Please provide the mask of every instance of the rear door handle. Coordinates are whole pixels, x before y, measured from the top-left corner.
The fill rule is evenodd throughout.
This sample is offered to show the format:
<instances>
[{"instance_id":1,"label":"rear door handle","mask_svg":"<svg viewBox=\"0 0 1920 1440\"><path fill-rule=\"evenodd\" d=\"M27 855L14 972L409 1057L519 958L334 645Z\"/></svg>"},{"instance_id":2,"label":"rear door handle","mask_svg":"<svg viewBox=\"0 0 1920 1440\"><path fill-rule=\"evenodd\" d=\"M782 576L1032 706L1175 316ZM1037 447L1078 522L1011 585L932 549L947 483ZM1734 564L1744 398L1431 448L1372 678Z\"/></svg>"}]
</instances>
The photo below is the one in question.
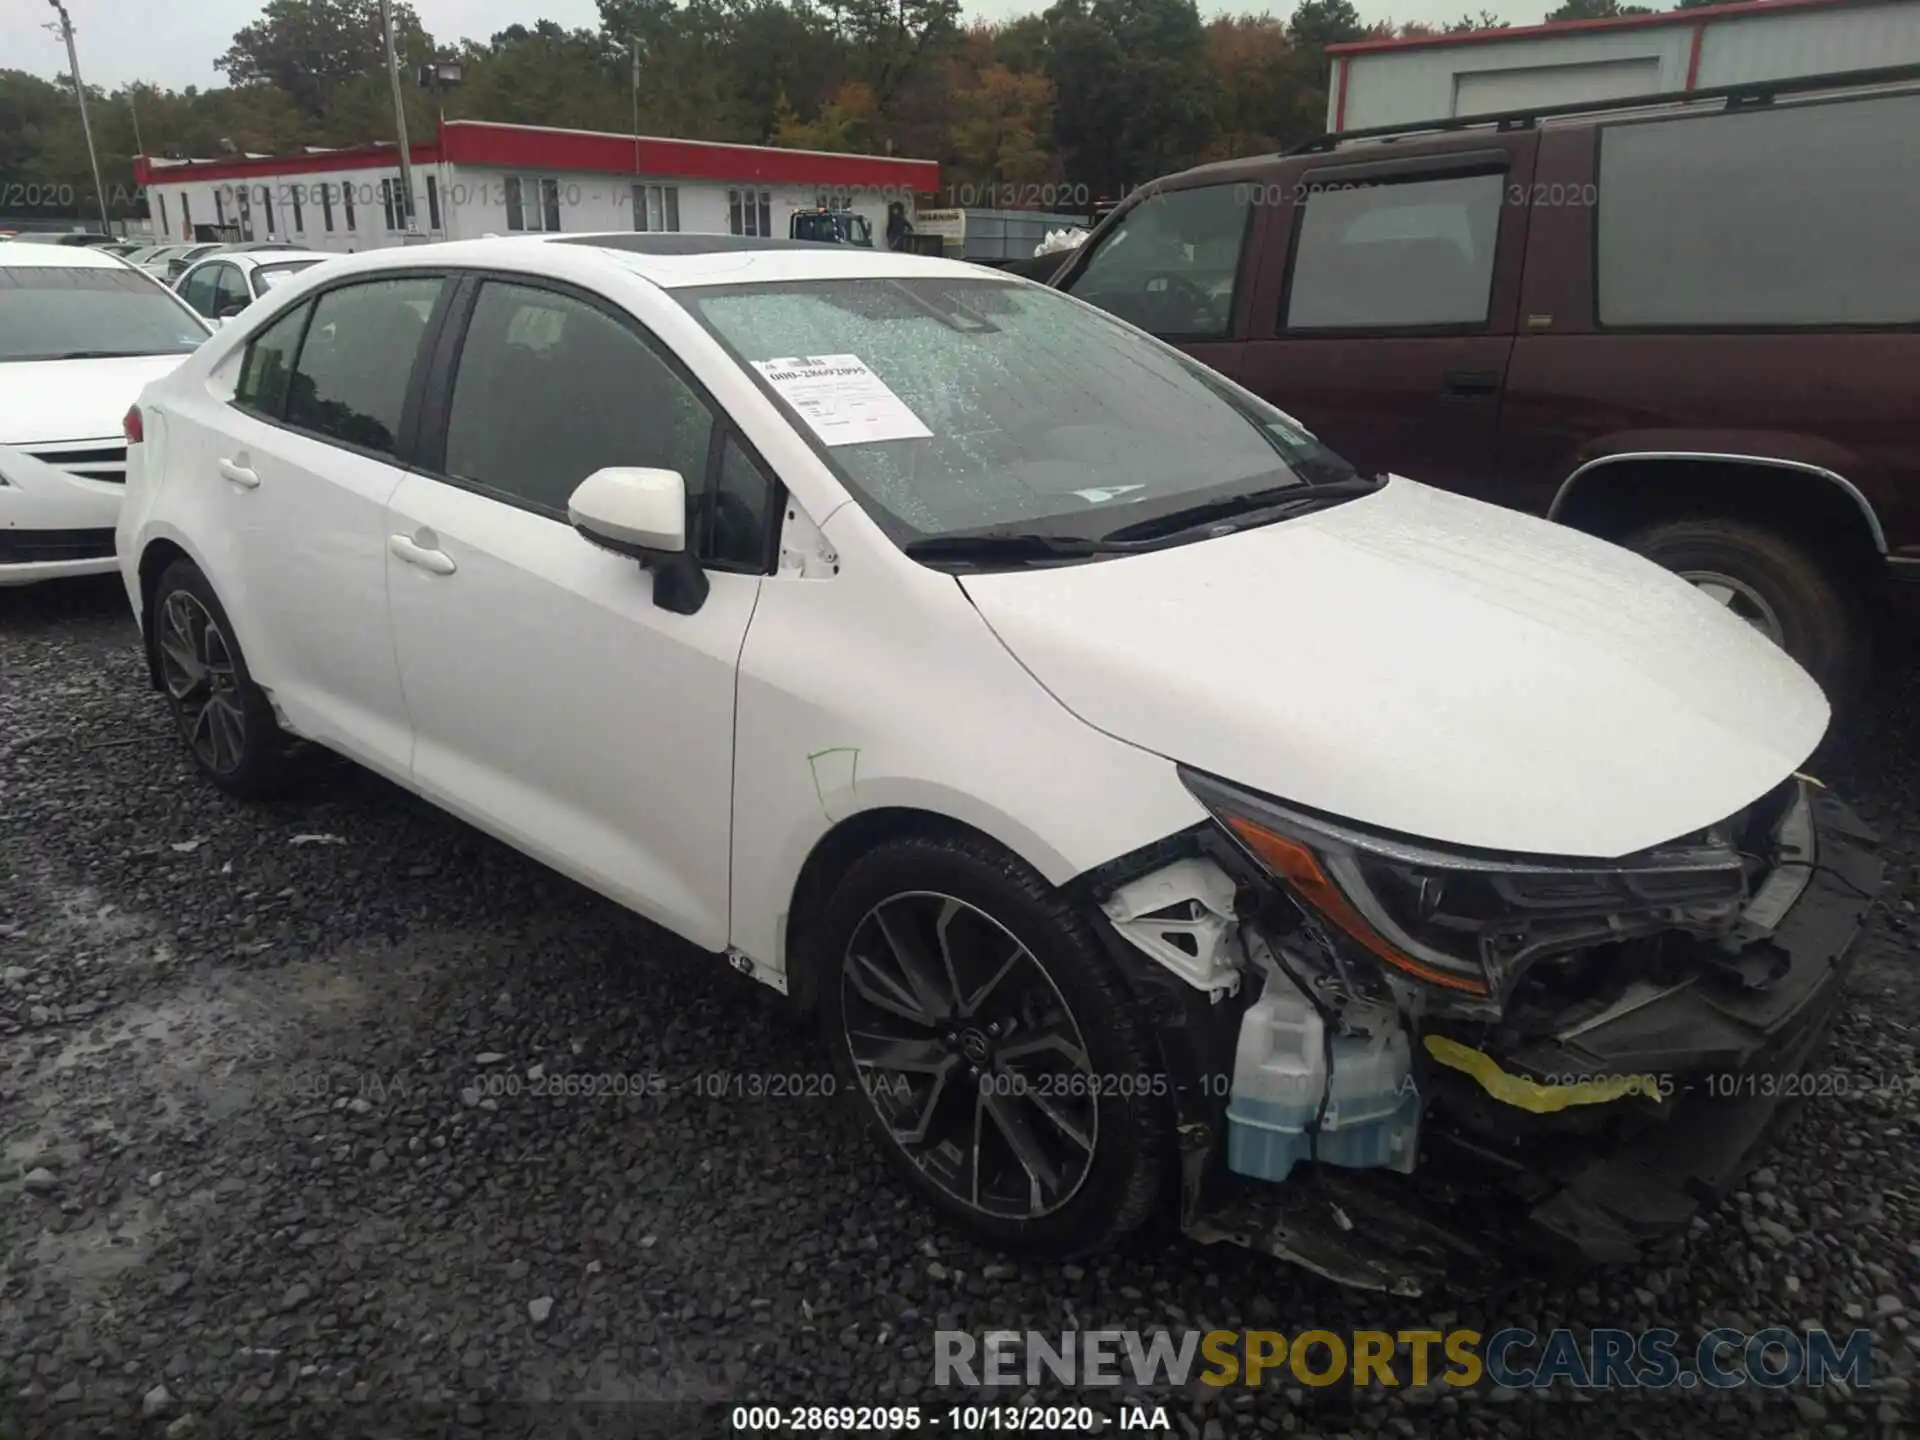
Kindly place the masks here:
<instances>
[{"instance_id":1,"label":"rear door handle","mask_svg":"<svg viewBox=\"0 0 1920 1440\"><path fill-rule=\"evenodd\" d=\"M1442 392L1446 397L1473 399L1491 397L1498 393L1501 383L1501 372L1492 370L1484 371L1449 370L1442 374Z\"/></svg>"},{"instance_id":2,"label":"rear door handle","mask_svg":"<svg viewBox=\"0 0 1920 1440\"><path fill-rule=\"evenodd\" d=\"M406 535L396 534L389 537L390 552L405 562L436 575L452 575L458 568L453 559L443 551L420 545Z\"/></svg>"},{"instance_id":3,"label":"rear door handle","mask_svg":"<svg viewBox=\"0 0 1920 1440\"><path fill-rule=\"evenodd\" d=\"M242 488L249 489L257 488L261 482L256 470L230 459L221 459L218 463L218 469L222 478L231 483Z\"/></svg>"}]
</instances>

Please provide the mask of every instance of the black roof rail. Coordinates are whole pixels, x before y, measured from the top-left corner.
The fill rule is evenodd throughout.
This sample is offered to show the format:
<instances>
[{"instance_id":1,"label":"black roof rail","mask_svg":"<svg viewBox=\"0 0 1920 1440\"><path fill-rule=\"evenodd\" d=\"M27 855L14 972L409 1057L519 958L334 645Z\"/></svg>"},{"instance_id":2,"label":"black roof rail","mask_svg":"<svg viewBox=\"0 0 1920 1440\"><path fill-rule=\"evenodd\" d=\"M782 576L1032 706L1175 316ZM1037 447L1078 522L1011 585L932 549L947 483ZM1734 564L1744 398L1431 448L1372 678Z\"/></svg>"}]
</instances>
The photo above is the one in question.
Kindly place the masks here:
<instances>
[{"instance_id":1,"label":"black roof rail","mask_svg":"<svg viewBox=\"0 0 1920 1440\"><path fill-rule=\"evenodd\" d=\"M1531 128L1544 119L1693 104L1705 101L1725 101L1725 110L1770 103L1776 96L1920 81L1920 64L1906 64L1657 93L1600 101L1572 102L1466 116L1447 117L1417 122L1328 132L1279 152L1282 157L1328 152L1347 141L1404 137L1490 126L1502 131Z\"/></svg>"}]
</instances>

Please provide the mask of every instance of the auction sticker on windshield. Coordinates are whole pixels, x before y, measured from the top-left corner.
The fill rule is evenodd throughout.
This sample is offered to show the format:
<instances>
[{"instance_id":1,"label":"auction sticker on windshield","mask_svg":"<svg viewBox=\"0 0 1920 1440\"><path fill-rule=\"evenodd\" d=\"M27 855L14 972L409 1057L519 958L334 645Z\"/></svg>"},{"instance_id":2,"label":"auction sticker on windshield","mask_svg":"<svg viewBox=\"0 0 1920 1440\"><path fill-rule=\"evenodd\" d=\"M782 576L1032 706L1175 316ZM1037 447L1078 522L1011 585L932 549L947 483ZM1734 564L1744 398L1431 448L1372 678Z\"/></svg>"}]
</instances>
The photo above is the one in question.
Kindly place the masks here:
<instances>
[{"instance_id":1,"label":"auction sticker on windshield","mask_svg":"<svg viewBox=\"0 0 1920 1440\"><path fill-rule=\"evenodd\" d=\"M855 354L779 358L751 363L829 447L931 437L932 433L905 402Z\"/></svg>"}]
</instances>

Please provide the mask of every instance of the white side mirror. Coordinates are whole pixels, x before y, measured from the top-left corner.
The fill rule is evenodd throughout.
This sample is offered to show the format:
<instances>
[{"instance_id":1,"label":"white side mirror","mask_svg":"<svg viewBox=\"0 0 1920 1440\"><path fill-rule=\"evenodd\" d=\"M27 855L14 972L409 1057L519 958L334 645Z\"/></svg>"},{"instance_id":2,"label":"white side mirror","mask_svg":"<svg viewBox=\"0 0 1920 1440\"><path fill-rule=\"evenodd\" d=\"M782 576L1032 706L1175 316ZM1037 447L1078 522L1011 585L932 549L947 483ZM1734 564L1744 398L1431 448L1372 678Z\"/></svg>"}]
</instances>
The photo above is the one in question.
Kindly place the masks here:
<instances>
[{"instance_id":1,"label":"white side mirror","mask_svg":"<svg viewBox=\"0 0 1920 1440\"><path fill-rule=\"evenodd\" d=\"M569 521L590 539L625 553L677 554L685 550L686 489L682 475L672 470L630 467L609 467L596 471L578 486L569 500Z\"/></svg>"},{"instance_id":2,"label":"white side mirror","mask_svg":"<svg viewBox=\"0 0 1920 1440\"><path fill-rule=\"evenodd\" d=\"M593 473L576 488L569 500L569 520L582 535L596 545L632 557L654 573L654 601L660 608L691 615L704 604L709 587L705 572L687 550L687 498L684 478L675 470L634 467L607 467Z\"/></svg>"}]
</instances>

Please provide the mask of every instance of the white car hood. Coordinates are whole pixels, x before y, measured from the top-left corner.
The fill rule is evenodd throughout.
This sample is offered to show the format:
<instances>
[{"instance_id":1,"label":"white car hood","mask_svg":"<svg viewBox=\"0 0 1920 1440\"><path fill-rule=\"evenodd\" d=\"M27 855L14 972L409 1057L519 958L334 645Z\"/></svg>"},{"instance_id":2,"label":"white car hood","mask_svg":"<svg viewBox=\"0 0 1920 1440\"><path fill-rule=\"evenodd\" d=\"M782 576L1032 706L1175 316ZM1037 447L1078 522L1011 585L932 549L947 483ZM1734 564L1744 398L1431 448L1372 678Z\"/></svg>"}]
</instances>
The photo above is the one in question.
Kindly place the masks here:
<instances>
[{"instance_id":1,"label":"white car hood","mask_svg":"<svg viewBox=\"0 0 1920 1440\"><path fill-rule=\"evenodd\" d=\"M1110 735L1284 800L1383 829L1453 844L1566 856L1621 856L1724 820L1793 772L1819 743L1830 713L1817 683L1764 637L1688 584L1628 551L1565 528L1397 478L1379 493L1259 529L1125 558L960 578L965 592L1014 655L1073 713Z\"/></svg>"},{"instance_id":2,"label":"white car hood","mask_svg":"<svg viewBox=\"0 0 1920 1440\"><path fill-rule=\"evenodd\" d=\"M149 382L166 375L188 357L183 353L87 360L0 362L0 444L25 445L116 437L123 433L123 418Z\"/></svg>"}]
</instances>

